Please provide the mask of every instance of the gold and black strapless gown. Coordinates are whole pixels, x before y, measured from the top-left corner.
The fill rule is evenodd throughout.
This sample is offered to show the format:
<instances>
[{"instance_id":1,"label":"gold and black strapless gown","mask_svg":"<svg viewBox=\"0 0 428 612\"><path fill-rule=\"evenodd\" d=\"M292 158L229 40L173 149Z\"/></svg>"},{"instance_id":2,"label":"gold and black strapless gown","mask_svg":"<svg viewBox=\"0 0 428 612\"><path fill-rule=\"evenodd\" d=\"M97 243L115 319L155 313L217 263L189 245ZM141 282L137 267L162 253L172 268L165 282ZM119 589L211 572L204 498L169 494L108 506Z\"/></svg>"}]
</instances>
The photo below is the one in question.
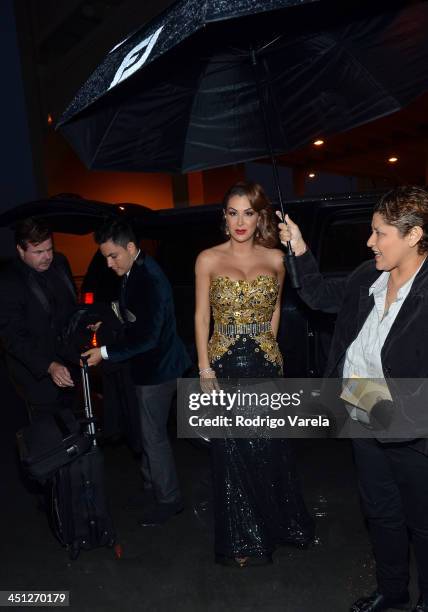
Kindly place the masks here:
<instances>
[{"instance_id":1,"label":"gold and black strapless gown","mask_svg":"<svg viewBox=\"0 0 428 612\"><path fill-rule=\"evenodd\" d=\"M292 440L262 437L253 439L235 438L212 439L211 444L214 488L215 552L218 557L269 557L277 546L282 544L307 545L314 539L314 524L306 509L301 493L296 471ZM283 375L282 357L270 324L277 300L279 288L276 278L269 275L260 275L252 281L240 280L236 281L226 276L215 277L210 286L210 300L214 321L214 331L209 343L209 358L218 378L275 378Z\"/></svg>"}]
</instances>

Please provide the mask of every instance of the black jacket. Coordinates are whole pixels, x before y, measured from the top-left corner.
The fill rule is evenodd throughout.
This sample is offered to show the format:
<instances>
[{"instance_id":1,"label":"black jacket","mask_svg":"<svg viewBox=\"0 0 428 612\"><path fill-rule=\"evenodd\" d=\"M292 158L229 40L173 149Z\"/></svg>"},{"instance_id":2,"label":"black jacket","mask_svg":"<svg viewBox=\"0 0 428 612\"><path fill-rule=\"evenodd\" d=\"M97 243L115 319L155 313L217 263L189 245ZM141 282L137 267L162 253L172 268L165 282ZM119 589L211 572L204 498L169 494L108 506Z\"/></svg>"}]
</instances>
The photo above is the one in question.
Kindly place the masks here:
<instances>
[{"instance_id":1,"label":"black jacket","mask_svg":"<svg viewBox=\"0 0 428 612\"><path fill-rule=\"evenodd\" d=\"M75 307L76 299L69 266L65 256L56 253L48 272L54 291L55 308L52 302L52 296L48 295L39 280L38 273L29 266L18 259L5 266L0 275L0 337L9 371L13 380L21 390L25 398L31 403L47 403L56 401L58 388L52 381L47 369L52 361L61 361L58 351L58 337L62 326Z\"/></svg>"},{"instance_id":2,"label":"black jacket","mask_svg":"<svg viewBox=\"0 0 428 612\"><path fill-rule=\"evenodd\" d=\"M168 280L158 264L150 256L140 253L130 270L123 296L123 301L126 308L124 332L119 340L106 345L109 358L112 362L131 360L131 374L135 385L155 385L180 377L191 364L183 343L177 334L172 290Z\"/></svg>"},{"instance_id":3,"label":"black jacket","mask_svg":"<svg viewBox=\"0 0 428 612\"><path fill-rule=\"evenodd\" d=\"M393 399L395 415L401 415L397 422L396 438L400 439L400 428L406 422L414 433L413 438L428 435L428 340L428 258L419 271L382 347L381 358L383 372ZM344 361L347 349L358 335L374 305L374 297L369 295L369 288L382 273L375 268L374 261L365 262L345 279L324 279L310 251L296 258L302 286L299 294L309 307L323 311L338 314L325 373L326 377L342 377ZM399 379L420 379L412 382Z\"/></svg>"}]
</instances>

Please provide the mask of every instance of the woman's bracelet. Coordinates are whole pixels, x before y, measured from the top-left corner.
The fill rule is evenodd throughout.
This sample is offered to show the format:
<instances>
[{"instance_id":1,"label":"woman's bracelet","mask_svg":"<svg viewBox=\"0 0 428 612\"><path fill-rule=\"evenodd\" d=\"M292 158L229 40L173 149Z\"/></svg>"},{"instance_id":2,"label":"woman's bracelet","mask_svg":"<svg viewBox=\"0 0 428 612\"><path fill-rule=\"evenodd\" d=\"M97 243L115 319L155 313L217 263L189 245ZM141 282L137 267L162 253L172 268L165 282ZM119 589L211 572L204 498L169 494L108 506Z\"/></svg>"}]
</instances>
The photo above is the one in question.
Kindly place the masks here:
<instances>
[{"instance_id":1,"label":"woman's bracelet","mask_svg":"<svg viewBox=\"0 0 428 612\"><path fill-rule=\"evenodd\" d=\"M204 374L208 374L210 373L215 374L215 372L211 367L207 367L199 370L199 376L203 375Z\"/></svg>"}]
</instances>

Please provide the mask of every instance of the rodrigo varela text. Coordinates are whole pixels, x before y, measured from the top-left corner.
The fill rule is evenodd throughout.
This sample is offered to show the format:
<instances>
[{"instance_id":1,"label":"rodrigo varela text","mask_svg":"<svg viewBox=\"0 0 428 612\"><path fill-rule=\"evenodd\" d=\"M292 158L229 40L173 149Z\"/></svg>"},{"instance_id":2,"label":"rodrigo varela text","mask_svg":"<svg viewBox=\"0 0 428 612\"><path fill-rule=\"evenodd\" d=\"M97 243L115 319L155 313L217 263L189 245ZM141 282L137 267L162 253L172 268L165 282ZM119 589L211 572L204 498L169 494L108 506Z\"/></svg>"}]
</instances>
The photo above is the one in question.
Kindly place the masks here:
<instances>
[{"instance_id":1,"label":"rodrigo varela text","mask_svg":"<svg viewBox=\"0 0 428 612\"><path fill-rule=\"evenodd\" d=\"M240 415L234 415L234 417L228 417L223 415L219 415L212 417L200 417L192 414L189 418L190 427L267 427L272 429L281 428L288 426L295 427L330 427L330 422L328 418L320 415L309 417L301 417L297 415L287 415L286 419L282 418L274 418L269 416L263 416L247 417Z\"/></svg>"}]
</instances>

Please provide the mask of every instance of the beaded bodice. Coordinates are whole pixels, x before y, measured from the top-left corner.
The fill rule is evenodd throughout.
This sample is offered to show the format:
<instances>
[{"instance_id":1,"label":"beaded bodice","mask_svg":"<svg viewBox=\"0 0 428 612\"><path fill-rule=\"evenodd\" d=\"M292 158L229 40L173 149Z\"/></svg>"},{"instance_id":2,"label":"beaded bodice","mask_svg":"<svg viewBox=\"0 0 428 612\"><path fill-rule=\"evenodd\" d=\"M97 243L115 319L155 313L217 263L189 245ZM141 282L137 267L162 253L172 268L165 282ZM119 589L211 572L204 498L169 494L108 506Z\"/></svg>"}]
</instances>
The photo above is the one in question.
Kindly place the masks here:
<instances>
[{"instance_id":1,"label":"beaded bodice","mask_svg":"<svg viewBox=\"0 0 428 612\"><path fill-rule=\"evenodd\" d=\"M234 280L226 276L218 276L211 282L210 291L210 302L215 323L228 324L244 324L271 321L279 290L277 278L269 275L259 275L254 279L249 281L245 280Z\"/></svg>"},{"instance_id":2,"label":"beaded bodice","mask_svg":"<svg viewBox=\"0 0 428 612\"><path fill-rule=\"evenodd\" d=\"M214 320L214 332L209 343L209 356L211 364L221 358L226 351L230 350L235 342L241 337L252 341L256 351L262 350L265 358L282 366L282 358L277 343L270 327L270 322L272 318L278 298L279 286L277 279L270 275L258 275L254 280L234 280L226 276L219 276L212 280L209 293L210 303ZM225 331L226 326L230 327L227 334ZM247 327L254 323L252 330Z\"/></svg>"}]
</instances>

